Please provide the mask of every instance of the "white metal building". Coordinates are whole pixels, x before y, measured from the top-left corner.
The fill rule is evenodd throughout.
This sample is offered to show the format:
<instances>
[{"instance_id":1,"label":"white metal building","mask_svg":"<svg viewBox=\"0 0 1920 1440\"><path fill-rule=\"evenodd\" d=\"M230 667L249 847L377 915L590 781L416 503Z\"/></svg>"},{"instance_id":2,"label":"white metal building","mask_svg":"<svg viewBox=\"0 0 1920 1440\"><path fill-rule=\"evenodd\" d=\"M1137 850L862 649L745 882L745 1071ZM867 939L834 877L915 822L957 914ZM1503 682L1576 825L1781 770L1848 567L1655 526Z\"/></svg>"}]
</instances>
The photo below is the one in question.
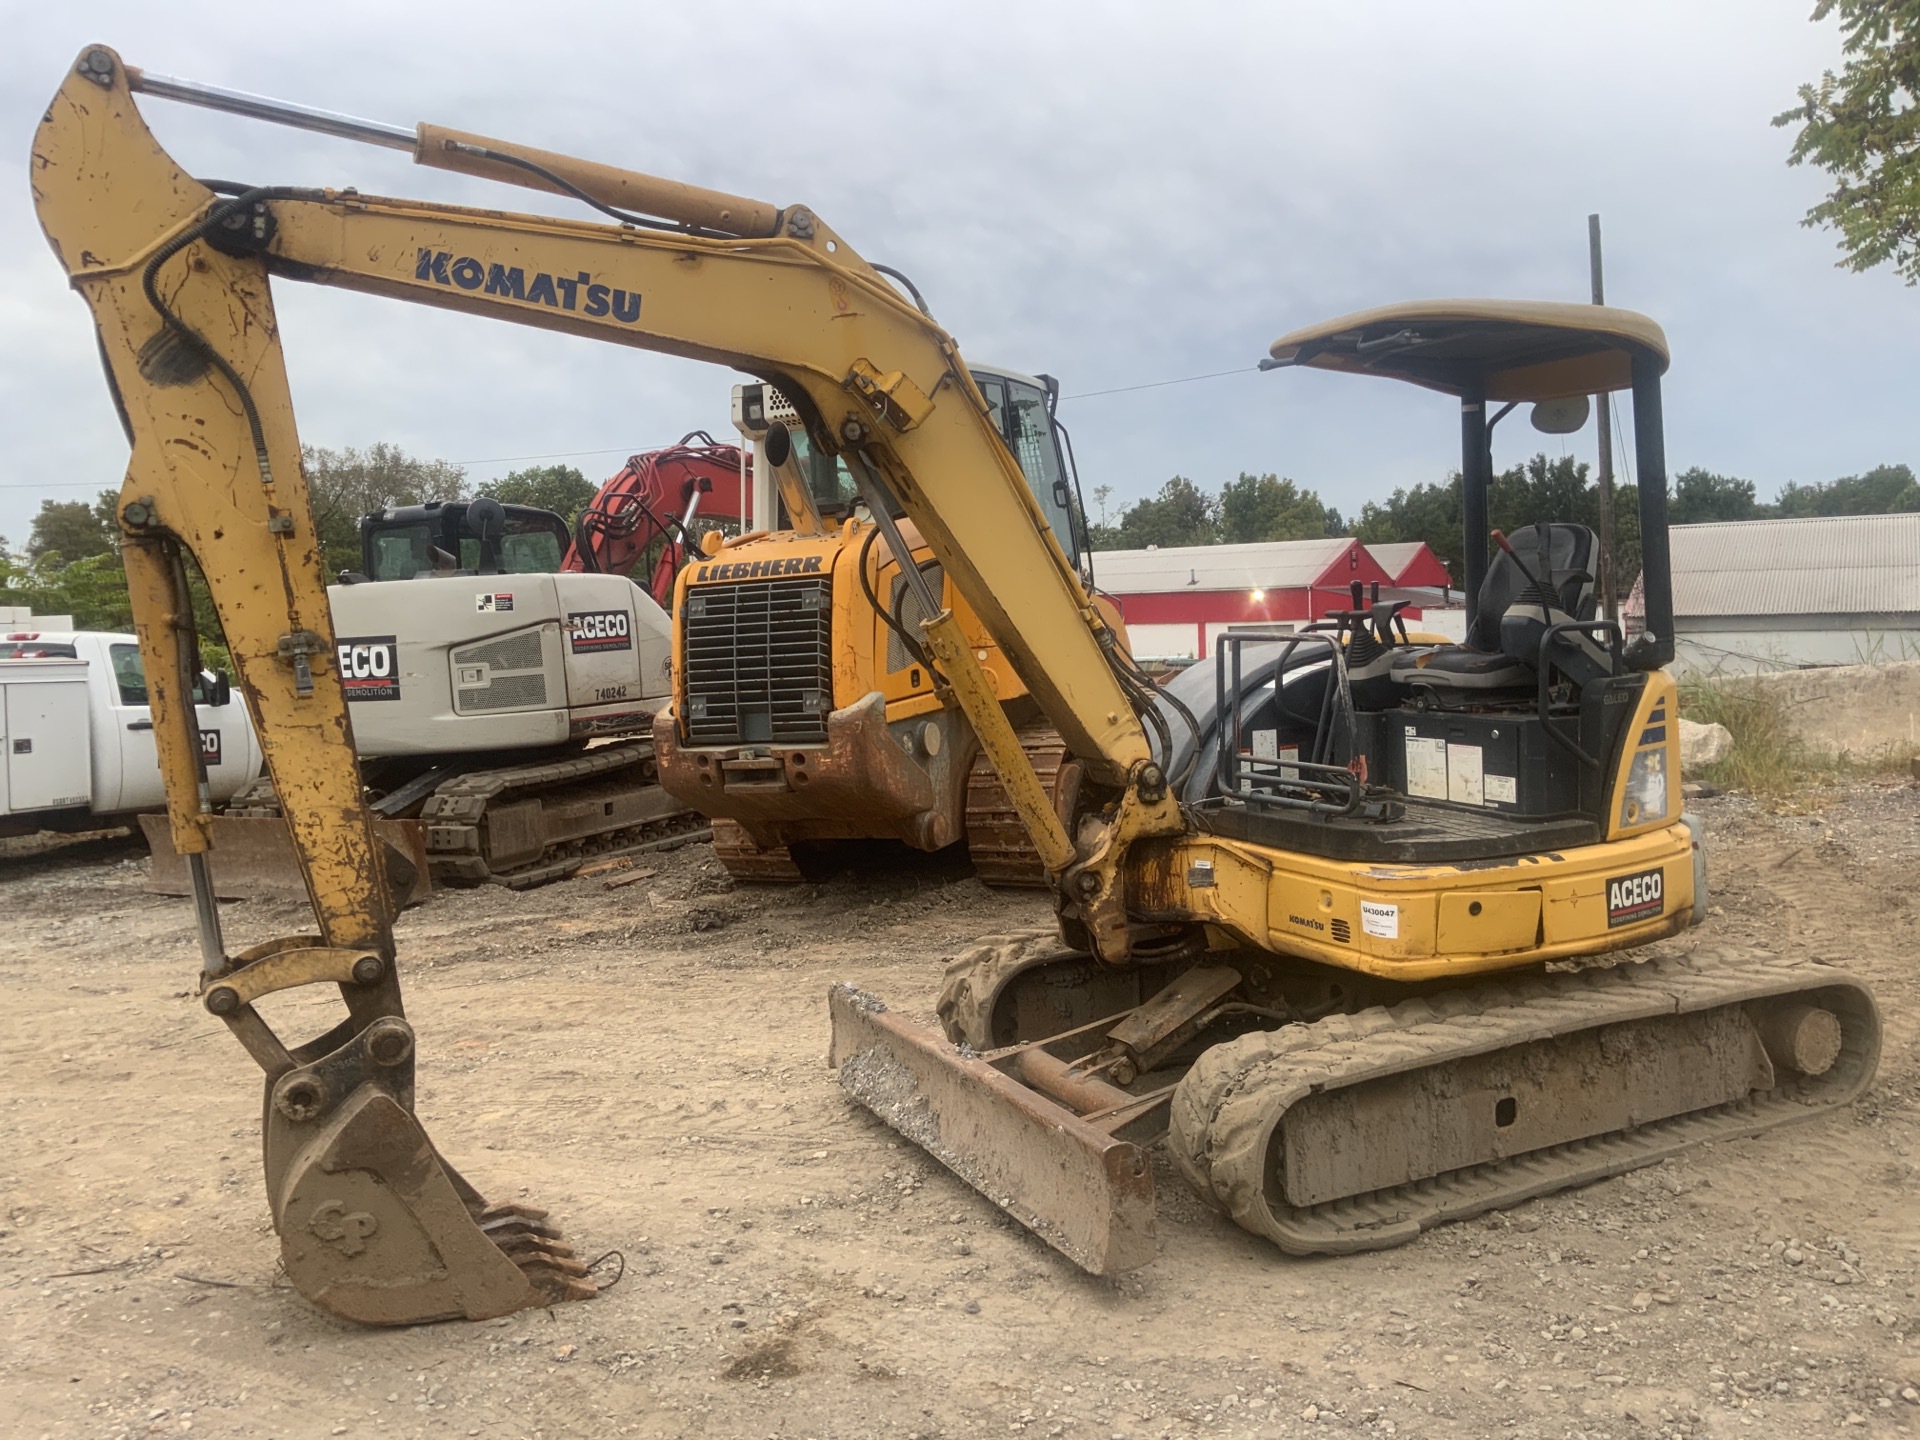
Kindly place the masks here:
<instances>
[{"instance_id":1,"label":"white metal building","mask_svg":"<svg viewBox=\"0 0 1920 1440\"><path fill-rule=\"evenodd\" d=\"M1815 666L1870 664L1920 659L1920 513L1907 514L1742 521L1676 526L1670 530L1678 669L1696 672L1741 673ZM1639 588L1627 604L1630 626L1638 620Z\"/></svg>"}]
</instances>

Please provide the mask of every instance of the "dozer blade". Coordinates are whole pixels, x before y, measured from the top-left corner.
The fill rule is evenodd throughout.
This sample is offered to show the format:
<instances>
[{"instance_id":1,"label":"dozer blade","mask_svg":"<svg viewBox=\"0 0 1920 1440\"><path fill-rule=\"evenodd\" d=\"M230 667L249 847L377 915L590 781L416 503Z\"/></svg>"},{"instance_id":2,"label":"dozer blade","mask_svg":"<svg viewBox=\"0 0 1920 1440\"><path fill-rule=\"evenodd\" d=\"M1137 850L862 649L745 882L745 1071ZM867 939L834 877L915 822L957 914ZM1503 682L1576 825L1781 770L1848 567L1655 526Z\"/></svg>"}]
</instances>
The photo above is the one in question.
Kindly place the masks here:
<instances>
[{"instance_id":1,"label":"dozer blade","mask_svg":"<svg viewBox=\"0 0 1920 1440\"><path fill-rule=\"evenodd\" d=\"M830 990L831 1063L838 1068L840 1083L855 1099L1077 1264L1096 1275L1144 1266L1156 1253L1154 1183L1145 1148L1111 1133L998 1070L991 1063L889 1013L878 999L843 983Z\"/></svg>"},{"instance_id":2,"label":"dozer blade","mask_svg":"<svg viewBox=\"0 0 1920 1440\"><path fill-rule=\"evenodd\" d=\"M584 1268L537 1208L488 1205L437 1152L412 1111L412 1035L404 1021L387 1017L268 1083L265 1138L268 1191L287 1276L304 1297L333 1314L363 1324L402 1325L458 1318L483 1319L596 1294ZM336 1031L312 1049L341 1038Z\"/></svg>"},{"instance_id":3,"label":"dozer blade","mask_svg":"<svg viewBox=\"0 0 1920 1440\"><path fill-rule=\"evenodd\" d=\"M284 817L220 815L210 819L211 848L209 862L214 892L221 899L307 899L306 882ZM375 820L375 837L409 863L405 867L389 858L388 869L392 890L403 906L423 902L431 891L425 826L417 820ZM186 858L175 851L166 814L141 814L139 821L153 858L147 888L155 894L192 896L193 889Z\"/></svg>"}]
</instances>

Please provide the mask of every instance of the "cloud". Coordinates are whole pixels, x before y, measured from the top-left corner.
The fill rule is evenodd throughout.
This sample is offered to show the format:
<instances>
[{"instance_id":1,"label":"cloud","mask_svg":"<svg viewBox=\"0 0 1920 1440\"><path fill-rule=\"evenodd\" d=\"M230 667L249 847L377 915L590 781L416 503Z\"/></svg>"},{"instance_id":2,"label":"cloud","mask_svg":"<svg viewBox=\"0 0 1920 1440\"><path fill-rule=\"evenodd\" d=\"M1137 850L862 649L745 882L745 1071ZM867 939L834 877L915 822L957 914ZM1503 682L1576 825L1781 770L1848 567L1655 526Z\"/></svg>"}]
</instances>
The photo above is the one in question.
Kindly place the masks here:
<instances>
[{"instance_id":1,"label":"cloud","mask_svg":"<svg viewBox=\"0 0 1920 1440\"><path fill-rule=\"evenodd\" d=\"M1681 7L1641 0L1596 10L1524 3L1012 4L650 6L474 3L407 13L355 1L304 9L189 2L156 9L108 0L78 19L49 6L16 16L0 69L0 191L0 431L8 438L0 530L20 540L39 501L117 485L126 453L98 374L85 316L35 229L21 156L47 97L82 43L103 39L143 67L403 124L426 119L768 199L809 203L867 257L907 270L971 357L1061 377L1067 396L1246 365L1243 376L1067 402L1085 483L1134 499L1178 471L1212 487L1243 469L1289 473L1350 513L1397 485L1435 477L1453 462L1455 421L1445 399L1342 377L1249 373L1274 335L1331 314L1420 295L1586 298L1585 215L1604 214L1610 298L1660 319L1675 346L1667 403L1670 460L1752 477L1765 495L1786 479L1822 479L1920 453L1909 393L1920 359L1920 298L1888 276L1838 273L1830 237L1798 227L1821 177L1784 166L1788 138L1767 120L1836 55L1833 28L1808 25L1799 9L1717 0ZM425 456L464 460L663 444L698 426L725 435L731 374L717 368L286 282L275 288L303 438L330 446L388 441ZM565 203L412 167L404 156L150 100L145 107L163 141L197 173L574 213ZM1523 428L1500 442L1518 456L1541 442ZM576 460L591 475L618 467L613 453Z\"/></svg>"}]
</instances>

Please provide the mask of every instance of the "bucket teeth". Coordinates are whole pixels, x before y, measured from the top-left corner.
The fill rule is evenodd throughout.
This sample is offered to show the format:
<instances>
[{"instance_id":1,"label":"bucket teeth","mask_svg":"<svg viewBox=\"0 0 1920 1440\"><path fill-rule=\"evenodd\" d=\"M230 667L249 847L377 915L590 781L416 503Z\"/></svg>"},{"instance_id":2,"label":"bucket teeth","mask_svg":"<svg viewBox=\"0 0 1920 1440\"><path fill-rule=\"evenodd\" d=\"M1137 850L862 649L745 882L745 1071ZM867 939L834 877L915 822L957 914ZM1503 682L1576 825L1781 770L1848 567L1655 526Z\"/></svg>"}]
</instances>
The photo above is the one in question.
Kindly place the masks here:
<instances>
[{"instance_id":1,"label":"bucket teeth","mask_svg":"<svg viewBox=\"0 0 1920 1440\"><path fill-rule=\"evenodd\" d=\"M484 1207L476 1217L480 1228L520 1270L530 1284L549 1304L594 1298L599 1292L572 1247L565 1243L559 1230L544 1220L548 1212L537 1207L503 1203Z\"/></svg>"},{"instance_id":2,"label":"bucket teeth","mask_svg":"<svg viewBox=\"0 0 1920 1440\"><path fill-rule=\"evenodd\" d=\"M528 1281L550 1303L561 1303L595 1298L599 1292L592 1282L571 1277L565 1274L530 1266L522 1266Z\"/></svg>"},{"instance_id":3,"label":"bucket teeth","mask_svg":"<svg viewBox=\"0 0 1920 1440\"><path fill-rule=\"evenodd\" d=\"M573 1250L565 1244L529 1237L520 1237L515 1239L496 1242L502 1250L518 1263L547 1265L580 1278L586 1278L588 1274L586 1266L578 1260Z\"/></svg>"},{"instance_id":4,"label":"bucket teeth","mask_svg":"<svg viewBox=\"0 0 1920 1440\"><path fill-rule=\"evenodd\" d=\"M561 1237L561 1231L542 1220L520 1215L507 1214L481 1219L479 1223L481 1230L498 1243L511 1236L525 1235L557 1240Z\"/></svg>"},{"instance_id":5,"label":"bucket teeth","mask_svg":"<svg viewBox=\"0 0 1920 1440\"><path fill-rule=\"evenodd\" d=\"M492 1221L515 1217L530 1221L544 1221L549 1213L546 1209L512 1202L499 1202L481 1205L476 1218L483 1226Z\"/></svg>"}]
</instances>

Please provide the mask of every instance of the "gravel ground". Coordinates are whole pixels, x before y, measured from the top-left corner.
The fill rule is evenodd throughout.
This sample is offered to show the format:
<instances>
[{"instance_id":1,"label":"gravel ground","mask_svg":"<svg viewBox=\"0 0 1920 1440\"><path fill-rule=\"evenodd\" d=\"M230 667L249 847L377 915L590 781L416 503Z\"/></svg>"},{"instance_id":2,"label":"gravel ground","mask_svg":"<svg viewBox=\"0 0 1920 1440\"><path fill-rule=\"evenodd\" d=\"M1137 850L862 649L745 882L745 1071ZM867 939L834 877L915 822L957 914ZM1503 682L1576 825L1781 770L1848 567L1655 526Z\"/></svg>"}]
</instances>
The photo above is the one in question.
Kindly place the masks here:
<instances>
[{"instance_id":1,"label":"gravel ground","mask_svg":"<svg viewBox=\"0 0 1920 1440\"><path fill-rule=\"evenodd\" d=\"M1876 986L1888 1031L1877 1085L1849 1110L1437 1232L1395 1251L1343 1259L1290 1260L1201 1207L1159 1162L1161 1256L1114 1280L1086 1277L845 1099L824 1065L828 982L848 978L912 1012L930 1012L941 958L975 936L1043 921L1041 897L995 894L951 871L886 868L794 890L734 890L703 849L662 858L658 877L613 891L587 879L528 893L443 891L400 923L409 1010L422 1038L420 1111L436 1141L484 1190L547 1205L584 1255L623 1251L626 1277L598 1300L489 1322L374 1333L329 1321L280 1284L258 1171L258 1074L189 994L196 965L189 906L144 893L144 856L128 839L96 838L0 854L0 965L12 1004L0 1030L0 1373L7 1436L343 1436L1084 1437L1807 1437L1911 1433L1920 1414L1919 1058L1913 862L1920 853L1920 786L1843 786L1789 817L1728 797L1702 801L1716 892L1710 926L1677 942L1844 964ZM301 927L290 906L227 906L231 945ZM325 1007L304 997L276 1009L276 1024L317 1027Z\"/></svg>"}]
</instances>

